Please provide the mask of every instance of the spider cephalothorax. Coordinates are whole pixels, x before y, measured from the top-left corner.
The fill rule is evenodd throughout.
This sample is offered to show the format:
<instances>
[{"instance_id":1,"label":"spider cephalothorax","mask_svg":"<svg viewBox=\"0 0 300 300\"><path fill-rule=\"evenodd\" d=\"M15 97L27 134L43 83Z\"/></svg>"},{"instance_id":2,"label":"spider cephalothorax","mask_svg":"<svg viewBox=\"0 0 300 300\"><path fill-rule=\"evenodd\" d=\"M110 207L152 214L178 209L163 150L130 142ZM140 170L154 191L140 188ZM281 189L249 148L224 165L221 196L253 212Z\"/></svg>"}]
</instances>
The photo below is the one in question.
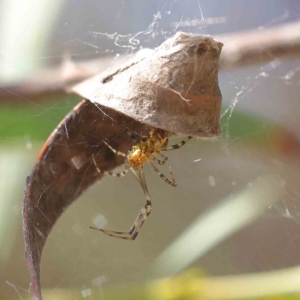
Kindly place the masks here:
<instances>
[{"instance_id":1,"label":"spider cephalothorax","mask_svg":"<svg viewBox=\"0 0 300 300\"><path fill-rule=\"evenodd\" d=\"M154 129L148 134L150 136L142 137L140 142L134 146L127 156L127 163L129 168L133 168L134 170L138 170L142 168L145 163L150 160L155 160L156 156L158 155L162 148L166 146L168 142L168 138L166 132L160 129ZM163 156L165 160L167 160L165 156Z\"/></svg>"},{"instance_id":2,"label":"spider cephalothorax","mask_svg":"<svg viewBox=\"0 0 300 300\"><path fill-rule=\"evenodd\" d=\"M118 173L114 173L110 171L103 171L104 174L119 177L124 177L127 173L130 170L141 186L144 192L146 200L146 204L142 208L139 213L131 228L128 232L121 232L113 231L91 227L90 228L98 230L110 236L124 239L133 240L135 239L144 223L152 211L152 202L148 190L143 170L143 166L147 162L162 179L167 183L175 187L177 186L170 165L169 170L172 178L172 182L163 174L162 174L154 164L154 161L160 165L164 165L169 158L161 153L163 151L173 150L182 147L188 140L193 137L189 136L179 143L171 146L167 146L168 142L168 137L166 131L159 129L153 129L148 136L142 137L139 143L132 147L132 150L127 154L119 151L113 148L106 141L102 140L115 154L125 157L127 159L124 171ZM97 171L101 174L101 170L98 167L93 155L93 160Z\"/></svg>"}]
</instances>

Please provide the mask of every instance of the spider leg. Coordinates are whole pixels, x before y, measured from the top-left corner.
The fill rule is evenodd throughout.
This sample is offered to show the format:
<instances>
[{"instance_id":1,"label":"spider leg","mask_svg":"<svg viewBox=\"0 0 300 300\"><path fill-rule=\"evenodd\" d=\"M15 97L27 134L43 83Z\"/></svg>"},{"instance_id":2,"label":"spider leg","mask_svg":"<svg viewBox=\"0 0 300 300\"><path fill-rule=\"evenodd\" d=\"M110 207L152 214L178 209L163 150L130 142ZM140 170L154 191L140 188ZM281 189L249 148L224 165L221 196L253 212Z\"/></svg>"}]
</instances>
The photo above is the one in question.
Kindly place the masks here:
<instances>
[{"instance_id":1,"label":"spider leg","mask_svg":"<svg viewBox=\"0 0 300 300\"><path fill-rule=\"evenodd\" d=\"M102 138L103 143L109 147L115 154L125 157L126 157L128 156L124 153L115 149L111 146L104 140Z\"/></svg>"},{"instance_id":2,"label":"spider leg","mask_svg":"<svg viewBox=\"0 0 300 300\"><path fill-rule=\"evenodd\" d=\"M168 157L164 155L160 152L158 152L158 156L159 154L162 158L163 156L163 160L164 164L163 162L164 165L168 159Z\"/></svg>"},{"instance_id":3,"label":"spider leg","mask_svg":"<svg viewBox=\"0 0 300 300\"><path fill-rule=\"evenodd\" d=\"M166 147L161 148L160 151L165 151L178 149L179 148L186 144L186 142L190 140L193 137L191 136L187 136L186 138L179 143L177 144Z\"/></svg>"},{"instance_id":4,"label":"spider leg","mask_svg":"<svg viewBox=\"0 0 300 300\"><path fill-rule=\"evenodd\" d=\"M95 160L94 154L92 154L92 158L95 166L98 173L103 173L103 174L112 176L117 177L123 177L127 174L129 170L127 165L126 165L124 170L122 172L116 173L109 171L102 171L99 169L97 164Z\"/></svg>"},{"instance_id":5,"label":"spider leg","mask_svg":"<svg viewBox=\"0 0 300 300\"><path fill-rule=\"evenodd\" d=\"M152 206L148 204L144 204L146 205L141 209L132 226L128 232L124 232L114 231L96 228L97 227L89 227L92 229L100 231L109 236L128 240L135 240L138 234L144 223L150 214L151 214Z\"/></svg>"},{"instance_id":6,"label":"spider leg","mask_svg":"<svg viewBox=\"0 0 300 300\"><path fill-rule=\"evenodd\" d=\"M102 232L112 237L114 237L129 240L135 240L145 222L151 213L152 209L152 205L149 193L147 187L144 174L142 169L138 170L138 172L134 171L136 170L131 169L132 172L140 184L144 192L146 200L146 204L141 209L134 222L132 226L128 232L124 232L114 231L96 228L95 227L91 227L89 228L94 229Z\"/></svg>"},{"instance_id":7,"label":"spider leg","mask_svg":"<svg viewBox=\"0 0 300 300\"><path fill-rule=\"evenodd\" d=\"M161 165L165 164L168 159L169 158L165 156L160 153L156 153L162 156L163 158L163 160L161 160L157 159L155 155L154 154L150 154L151 158L152 159L160 165Z\"/></svg>"},{"instance_id":8,"label":"spider leg","mask_svg":"<svg viewBox=\"0 0 300 300\"><path fill-rule=\"evenodd\" d=\"M150 164L150 165L159 176L160 177L168 184L174 187L178 186L177 185L175 181L175 179L173 175L172 169L169 165L169 171L171 175L172 179L172 181L169 180L165 175L161 173L155 165L150 161L147 162Z\"/></svg>"}]
</instances>

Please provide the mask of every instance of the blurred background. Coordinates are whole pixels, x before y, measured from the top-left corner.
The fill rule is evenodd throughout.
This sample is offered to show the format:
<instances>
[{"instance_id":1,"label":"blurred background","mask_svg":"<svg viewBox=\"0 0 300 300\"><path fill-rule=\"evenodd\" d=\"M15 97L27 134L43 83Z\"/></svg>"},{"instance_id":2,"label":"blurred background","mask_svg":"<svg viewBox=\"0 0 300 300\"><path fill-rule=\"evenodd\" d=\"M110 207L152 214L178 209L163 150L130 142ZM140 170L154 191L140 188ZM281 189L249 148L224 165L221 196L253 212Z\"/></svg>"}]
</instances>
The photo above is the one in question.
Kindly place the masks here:
<instances>
[{"instance_id":1,"label":"blurred background","mask_svg":"<svg viewBox=\"0 0 300 300\"><path fill-rule=\"evenodd\" d=\"M131 174L122 179L104 178L84 193L59 219L49 237L44 249L41 267L42 287L47 290L72 289L81 297L86 297L95 292L105 292L107 287L143 279L147 280L180 272L195 266L210 276L235 275L275 271L300 265L300 243L299 130L300 58L285 60L274 57L270 62L230 71L220 70L219 80L224 106L221 120L223 135L215 142L194 139L181 149L168 154L178 186L176 190L167 185L149 168L145 172L154 207L153 212L135 243L111 238L87 228L100 218L109 230L127 230L145 200L141 190ZM82 62L95 59L104 59L95 68L104 69L109 63L146 47L155 47L179 30L201 34L220 35L241 31L260 30L300 20L300 6L297 0L273 0L257 1L219 0L149 1L143 0L117 1L73 1L0 0L0 145L0 295L5 299L29 299L29 278L24 253L21 210L26 177L30 173L39 152L47 138L61 120L81 99L77 96L60 92L55 81L59 69L68 62ZM32 91L47 84L47 92L37 94ZM24 88L23 82L35 83ZM175 137L173 143L182 139Z\"/></svg>"}]
</instances>

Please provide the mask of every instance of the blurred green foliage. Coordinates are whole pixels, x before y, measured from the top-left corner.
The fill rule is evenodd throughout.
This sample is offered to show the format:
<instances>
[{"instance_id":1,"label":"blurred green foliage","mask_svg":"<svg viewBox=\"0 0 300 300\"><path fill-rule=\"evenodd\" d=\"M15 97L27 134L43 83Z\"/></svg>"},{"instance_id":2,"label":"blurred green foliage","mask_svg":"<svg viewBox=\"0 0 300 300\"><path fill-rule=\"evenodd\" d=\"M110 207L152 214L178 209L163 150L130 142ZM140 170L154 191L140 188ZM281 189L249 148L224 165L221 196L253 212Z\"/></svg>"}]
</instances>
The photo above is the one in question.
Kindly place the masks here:
<instances>
[{"instance_id":1,"label":"blurred green foliage","mask_svg":"<svg viewBox=\"0 0 300 300\"><path fill-rule=\"evenodd\" d=\"M23 103L18 102L18 103L9 102L2 105L0 109L0 139L4 139L21 138L25 137L32 140L42 141L46 139L59 123L77 103L81 102L81 97L74 95L70 95L62 94L62 95L40 99L38 101L32 102L30 100L24 99ZM221 124L223 133L230 132L230 137L233 138L240 136L259 136L268 134L269 130L266 130L266 121L239 111L236 109L229 119L226 114L222 119Z\"/></svg>"},{"instance_id":2,"label":"blurred green foliage","mask_svg":"<svg viewBox=\"0 0 300 300\"><path fill-rule=\"evenodd\" d=\"M45 98L35 102L24 99L24 103L13 103L13 101L1 105L0 112L0 136L1 140L27 137L27 139L41 141L45 140L56 127L59 123L76 104L81 101L81 98L75 95L63 95L52 98Z\"/></svg>"}]
</instances>

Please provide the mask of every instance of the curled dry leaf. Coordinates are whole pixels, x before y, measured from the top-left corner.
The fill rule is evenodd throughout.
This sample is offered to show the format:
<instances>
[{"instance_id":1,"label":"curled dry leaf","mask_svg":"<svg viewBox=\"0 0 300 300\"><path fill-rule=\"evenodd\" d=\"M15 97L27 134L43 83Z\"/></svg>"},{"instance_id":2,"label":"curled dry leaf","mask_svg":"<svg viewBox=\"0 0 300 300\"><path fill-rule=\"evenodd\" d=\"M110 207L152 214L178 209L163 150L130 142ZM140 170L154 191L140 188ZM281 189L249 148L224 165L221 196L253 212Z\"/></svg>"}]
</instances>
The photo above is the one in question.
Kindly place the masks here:
<instances>
[{"instance_id":1,"label":"curled dry leaf","mask_svg":"<svg viewBox=\"0 0 300 300\"><path fill-rule=\"evenodd\" d=\"M173 37L167 40L151 54L116 71L112 71L111 74L101 74L74 86L71 90L87 99L118 111L143 123L169 131L183 134L207 138L213 138L220 134L219 120L221 107L221 95L218 85L218 79L219 57L223 44L215 41L209 37L205 37L179 32Z\"/></svg>"},{"instance_id":2,"label":"curled dry leaf","mask_svg":"<svg viewBox=\"0 0 300 300\"><path fill-rule=\"evenodd\" d=\"M130 63L127 67L86 81L72 89L90 100L85 100L75 107L58 126L47 140L27 181L23 209L23 226L26 255L35 299L42 299L40 283L40 264L43 247L50 232L56 221L66 208L86 189L101 177L93 165L92 155L96 156L97 165L103 170L111 170L122 163L123 159L114 155L102 142L102 138L107 139L113 147L125 153L132 148L134 139L127 138L131 136L147 135L153 127L159 127L169 131L204 137L214 137L220 134L219 120L221 101L217 78L218 70L218 59L222 45L207 37L203 38L188 34L180 33L168 40L147 57Z\"/></svg>"},{"instance_id":3,"label":"curled dry leaf","mask_svg":"<svg viewBox=\"0 0 300 300\"><path fill-rule=\"evenodd\" d=\"M111 141L112 145L121 151L127 152L133 145L132 139L128 135L142 134L147 136L151 128L108 108L101 108L87 100L84 100L68 114L48 139L40 154L31 174L27 179L25 197L23 207L23 227L25 242L25 251L29 269L33 291L36 299L42 299L40 287L40 271L39 267L43 248L50 231L58 218L71 203L76 200L83 191L101 177L94 167L92 160L92 153L96 156L97 164L106 170L110 170L123 163L123 159L114 155L102 142L101 137ZM133 131L123 130L127 128Z\"/></svg>"}]
</instances>

